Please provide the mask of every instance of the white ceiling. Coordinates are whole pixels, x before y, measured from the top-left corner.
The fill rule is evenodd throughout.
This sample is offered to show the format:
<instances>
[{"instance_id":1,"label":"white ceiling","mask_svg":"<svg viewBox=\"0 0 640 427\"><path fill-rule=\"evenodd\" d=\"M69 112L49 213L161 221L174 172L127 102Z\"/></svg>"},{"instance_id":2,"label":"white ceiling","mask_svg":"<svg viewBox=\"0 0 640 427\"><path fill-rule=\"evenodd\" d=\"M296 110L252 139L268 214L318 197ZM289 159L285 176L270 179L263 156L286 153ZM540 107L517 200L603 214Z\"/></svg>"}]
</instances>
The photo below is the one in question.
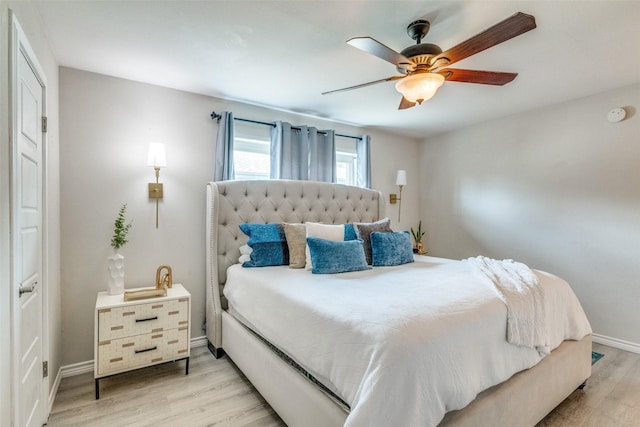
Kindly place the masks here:
<instances>
[{"instance_id":1,"label":"white ceiling","mask_svg":"<svg viewBox=\"0 0 640 427\"><path fill-rule=\"evenodd\" d=\"M475 123L640 82L640 1L395 1L115 1L34 0L56 57L60 65L222 98L286 110L358 125L380 128L415 137L423 137ZM535 16L538 28L457 63L454 67L520 73L513 82L502 87L446 82L432 99L412 109L397 111L400 97L391 82L322 97L321 92L397 75L394 66L344 43L355 36L370 36L398 51L414 43L406 34L406 26L415 19L431 20L431 30L423 42L435 43L445 50L519 11Z\"/></svg>"}]
</instances>

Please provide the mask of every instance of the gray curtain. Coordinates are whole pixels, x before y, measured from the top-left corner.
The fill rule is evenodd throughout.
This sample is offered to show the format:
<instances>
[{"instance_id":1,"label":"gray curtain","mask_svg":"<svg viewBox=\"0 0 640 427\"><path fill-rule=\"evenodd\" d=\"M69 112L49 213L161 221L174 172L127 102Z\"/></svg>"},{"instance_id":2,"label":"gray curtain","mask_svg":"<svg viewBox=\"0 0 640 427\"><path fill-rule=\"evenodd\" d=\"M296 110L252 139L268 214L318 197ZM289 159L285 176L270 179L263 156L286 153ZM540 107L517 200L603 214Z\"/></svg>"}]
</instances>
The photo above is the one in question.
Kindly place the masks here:
<instances>
[{"instance_id":1,"label":"gray curtain","mask_svg":"<svg viewBox=\"0 0 640 427\"><path fill-rule=\"evenodd\" d=\"M309 180L313 181L332 182L336 182L336 161L335 138L335 132L332 130L327 130L320 132L315 128L309 128L308 132L309 154Z\"/></svg>"},{"instance_id":2,"label":"gray curtain","mask_svg":"<svg viewBox=\"0 0 640 427\"><path fill-rule=\"evenodd\" d=\"M308 172L309 146L307 142L307 136L308 130L306 126L300 126L299 129L294 129L290 123L277 121L271 131L270 160L270 179L279 179L308 180Z\"/></svg>"},{"instance_id":3,"label":"gray curtain","mask_svg":"<svg viewBox=\"0 0 640 427\"><path fill-rule=\"evenodd\" d=\"M233 113L224 111L218 121L218 130L216 143L213 181L233 180L235 177L233 165L234 137L234 122Z\"/></svg>"},{"instance_id":4,"label":"gray curtain","mask_svg":"<svg viewBox=\"0 0 640 427\"><path fill-rule=\"evenodd\" d=\"M308 180L334 182L336 174L335 141L334 131L325 131L319 132L315 127L301 126L293 127L290 123L277 121L271 132L271 151L270 178L278 179Z\"/></svg>"},{"instance_id":5,"label":"gray curtain","mask_svg":"<svg viewBox=\"0 0 640 427\"><path fill-rule=\"evenodd\" d=\"M357 171L357 180L356 185L360 187L371 188L371 176L370 143L370 135L362 135L360 139L356 141Z\"/></svg>"}]
</instances>

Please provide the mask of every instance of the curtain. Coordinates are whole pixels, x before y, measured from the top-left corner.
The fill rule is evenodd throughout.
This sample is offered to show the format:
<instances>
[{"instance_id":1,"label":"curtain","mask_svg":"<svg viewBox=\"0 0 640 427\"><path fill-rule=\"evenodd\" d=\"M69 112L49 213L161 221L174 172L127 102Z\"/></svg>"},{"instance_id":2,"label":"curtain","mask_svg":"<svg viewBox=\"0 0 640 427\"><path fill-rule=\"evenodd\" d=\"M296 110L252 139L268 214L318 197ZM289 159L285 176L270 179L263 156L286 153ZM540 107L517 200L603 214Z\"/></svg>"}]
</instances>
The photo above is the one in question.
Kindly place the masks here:
<instances>
[{"instance_id":1,"label":"curtain","mask_svg":"<svg viewBox=\"0 0 640 427\"><path fill-rule=\"evenodd\" d=\"M335 141L334 131L318 131L315 127L301 126L293 127L290 123L277 121L271 132L270 165L270 179L283 179L306 180L334 182L336 174Z\"/></svg>"},{"instance_id":2,"label":"curtain","mask_svg":"<svg viewBox=\"0 0 640 427\"><path fill-rule=\"evenodd\" d=\"M356 185L360 187L371 188L371 176L370 141L370 135L362 135L360 139L356 143L357 169L357 178Z\"/></svg>"},{"instance_id":3,"label":"curtain","mask_svg":"<svg viewBox=\"0 0 640 427\"><path fill-rule=\"evenodd\" d=\"M234 137L234 120L232 112L223 111L218 121L218 130L216 143L213 181L233 180L235 177L233 165Z\"/></svg>"},{"instance_id":4,"label":"curtain","mask_svg":"<svg viewBox=\"0 0 640 427\"><path fill-rule=\"evenodd\" d=\"M315 128L309 128L308 133L309 155L309 175L308 179L312 181L336 182L336 161L335 138L335 132L332 130L327 130L320 132Z\"/></svg>"},{"instance_id":5,"label":"curtain","mask_svg":"<svg viewBox=\"0 0 640 427\"><path fill-rule=\"evenodd\" d=\"M308 130L306 126L300 126L299 129L293 128L291 124L286 122L277 121L271 131L270 160L270 179L279 179L308 180L308 170L309 146L307 142L307 134Z\"/></svg>"}]
</instances>

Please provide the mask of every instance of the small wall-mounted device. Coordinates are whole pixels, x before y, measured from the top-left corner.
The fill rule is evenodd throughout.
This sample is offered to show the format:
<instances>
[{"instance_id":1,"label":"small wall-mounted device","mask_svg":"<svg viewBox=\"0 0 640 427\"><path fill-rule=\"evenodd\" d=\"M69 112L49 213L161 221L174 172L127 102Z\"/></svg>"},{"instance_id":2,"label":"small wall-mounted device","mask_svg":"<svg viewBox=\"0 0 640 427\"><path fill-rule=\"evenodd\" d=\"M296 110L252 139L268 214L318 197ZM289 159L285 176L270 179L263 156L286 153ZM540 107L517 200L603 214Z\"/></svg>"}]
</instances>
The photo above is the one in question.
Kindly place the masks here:
<instances>
[{"instance_id":1,"label":"small wall-mounted device","mask_svg":"<svg viewBox=\"0 0 640 427\"><path fill-rule=\"evenodd\" d=\"M624 108L618 107L619 108L614 108L609 111L607 115L607 118L608 122L614 123L619 122L625 119L626 115L626 111Z\"/></svg>"}]
</instances>

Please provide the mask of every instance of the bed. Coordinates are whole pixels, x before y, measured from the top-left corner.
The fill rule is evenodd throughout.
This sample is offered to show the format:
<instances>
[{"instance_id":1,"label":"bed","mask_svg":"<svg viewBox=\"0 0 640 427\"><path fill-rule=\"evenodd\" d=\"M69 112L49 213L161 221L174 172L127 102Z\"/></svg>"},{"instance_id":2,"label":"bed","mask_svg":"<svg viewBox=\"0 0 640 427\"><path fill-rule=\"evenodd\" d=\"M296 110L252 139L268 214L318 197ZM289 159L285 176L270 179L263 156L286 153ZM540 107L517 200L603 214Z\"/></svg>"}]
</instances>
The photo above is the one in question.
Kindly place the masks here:
<instances>
[{"instance_id":1,"label":"bed","mask_svg":"<svg viewBox=\"0 0 640 427\"><path fill-rule=\"evenodd\" d=\"M207 222L206 226L207 288L206 316L209 347L216 358L227 354L286 423L293 426L386 425L383 414L374 414L363 404L348 408L354 397L333 383L346 375L338 373L333 377L305 360L292 348L288 351L281 337L295 337L295 331L286 331L287 319L278 319L278 312L292 312L287 302L261 295L264 315L275 313L275 323L259 322L263 315L249 319L236 310L236 301L230 308L224 292L228 276L237 277L226 291L234 298L239 291L228 292L239 282L250 282L250 277L242 276L249 270L259 271L262 276L286 277L286 267L244 269L238 265L240 247L247 242L247 237L240 230L240 223L295 223L316 222L328 224L371 223L384 217L384 199L378 191L329 183L273 181L234 181L209 183L207 187ZM591 337L588 333L573 340L564 340L540 361L529 351L528 367L483 390L472 389L473 400L460 409L451 410L446 403L440 405L447 410L439 425L471 426L488 425L533 426L585 381L591 373ZM418 257L417 262L410 268L437 267L439 272L459 268L459 264L429 257ZM292 283L306 283L325 279L302 270L293 273ZM371 275L386 274L394 270L381 268L382 273L367 271L347 273L351 278L360 275L373 280ZM384 381L393 381L394 375L383 374ZM432 403L424 402L424 408L430 408ZM373 423L366 415L375 416ZM288 324L300 323L289 319ZM391 361L382 364L390 367ZM410 407L423 406L415 403Z\"/></svg>"}]
</instances>

